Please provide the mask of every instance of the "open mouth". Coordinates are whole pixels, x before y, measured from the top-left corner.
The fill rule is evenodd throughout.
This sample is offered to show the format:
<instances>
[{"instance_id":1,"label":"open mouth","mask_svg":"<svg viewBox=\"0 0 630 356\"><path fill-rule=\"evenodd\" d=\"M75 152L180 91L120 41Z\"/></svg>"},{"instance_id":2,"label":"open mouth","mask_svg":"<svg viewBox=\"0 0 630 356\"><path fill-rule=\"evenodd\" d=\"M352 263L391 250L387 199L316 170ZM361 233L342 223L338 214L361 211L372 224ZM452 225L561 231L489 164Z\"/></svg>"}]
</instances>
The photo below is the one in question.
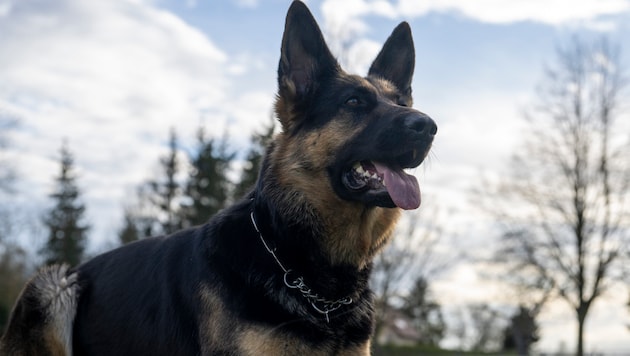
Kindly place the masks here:
<instances>
[{"instance_id":1,"label":"open mouth","mask_svg":"<svg viewBox=\"0 0 630 356\"><path fill-rule=\"evenodd\" d=\"M394 205L406 210L419 208L421 200L421 195L417 179L412 175L406 173L403 168L412 168L419 165L423 157L419 159L416 149L404 154L389 162L382 162L378 160L364 160L356 161L350 168L346 170L342 176L342 182L346 189L359 193L363 193L373 195L388 195Z\"/></svg>"}]
</instances>

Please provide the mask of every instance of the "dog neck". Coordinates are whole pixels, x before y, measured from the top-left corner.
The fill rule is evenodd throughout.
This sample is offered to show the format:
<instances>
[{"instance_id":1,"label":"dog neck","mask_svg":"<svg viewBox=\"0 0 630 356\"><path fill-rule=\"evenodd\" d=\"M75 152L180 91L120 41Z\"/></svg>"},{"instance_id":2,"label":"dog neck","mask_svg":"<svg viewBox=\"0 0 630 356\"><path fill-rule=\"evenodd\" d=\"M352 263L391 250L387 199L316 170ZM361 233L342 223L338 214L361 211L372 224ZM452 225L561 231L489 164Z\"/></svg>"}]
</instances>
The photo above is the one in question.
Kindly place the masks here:
<instances>
[{"instance_id":1,"label":"dog neck","mask_svg":"<svg viewBox=\"0 0 630 356\"><path fill-rule=\"evenodd\" d=\"M300 278L313 292L329 301L337 301L349 297L353 298L367 288L371 264L358 268L355 264L345 263L332 263L321 237L322 228L305 215L304 219L300 221L286 218L281 208L272 200L259 194L254 197L252 206L259 248L269 254L269 260L272 261L278 278L282 279L287 270L292 270L287 281L292 282ZM267 251L274 251L273 255ZM288 284L301 284L297 282Z\"/></svg>"},{"instance_id":2,"label":"dog neck","mask_svg":"<svg viewBox=\"0 0 630 356\"><path fill-rule=\"evenodd\" d=\"M275 224L276 228L285 228L288 240L299 239L300 243L305 239L301 236L308 235L317 246L311 246L318 251L322 251L325 261L332 265L351 265L358 271L370 266L374 257L389 240L400 214L400 208L384 208L376 206L366 206L359 202L347 201L336 195L330 185L328 176L324 169L319 169L315 172L309 171L308 167L296 162L290 153L295 151L295 147L286 146L288 141L294 142L281 134L269 148L268 153L263 163L256 191L257 196L262 197L261 204L268 206L263 209L274 213L269 216L283 224ZM283 168L288 165L291 169Z\"/></svg>"},{"instance_id":3,"label":"dog neck","mask_svg":"<svg viewBox=\"0 0 630 356\"><path fill-rule=\"evenodd\" d=\"M300 292L302 296L311 306L313 310L325 316L326 321L330 323L329 313L333 312L346 305L352 304L353 300L351 296L347 296L336 300L329 300L315 292L312 288L309 287L302 276L297 276L292 270L285 267L276 254L276 248L273 248L268 244L260 231L256 222L254 211L252 209L250 216L252 224L259 236L261 242L267 251L273 258L278 266L283 272L283 282L287 288L294 289Z\"/></svg>"}]
</instances>

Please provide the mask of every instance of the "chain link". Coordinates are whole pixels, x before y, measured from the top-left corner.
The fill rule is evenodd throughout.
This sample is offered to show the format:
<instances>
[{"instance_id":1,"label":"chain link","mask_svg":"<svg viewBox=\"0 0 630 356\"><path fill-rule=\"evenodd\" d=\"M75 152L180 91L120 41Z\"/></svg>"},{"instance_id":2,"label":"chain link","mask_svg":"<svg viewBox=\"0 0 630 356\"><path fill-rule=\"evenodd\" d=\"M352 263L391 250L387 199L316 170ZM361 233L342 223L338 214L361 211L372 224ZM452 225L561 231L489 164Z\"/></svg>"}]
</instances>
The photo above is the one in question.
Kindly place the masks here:
<instances>
[{"instance_id":1,"label":"chain link","mask_svg":"<svg viewBox=\"0 0 630 356\"><path fill-rule=\"evenodd\" d=\"M272 256L284 273L283 279L284 283L288 288L298 290L303 297L307 299L314 310L321 314L325 315L326 321L330 322L329 317L329 313L335 311L345 305L350 305L353 301L351 297L346 297L333 301L324 298L313 292L311 288L306 285L303 277L299 276L293 279L289 278L292 270L285 268L278 258L275 253L275 249L270 248L263 237L256 223L253 210L250 214L251 221L265 248Z\"/></svg>"}]
</instances>

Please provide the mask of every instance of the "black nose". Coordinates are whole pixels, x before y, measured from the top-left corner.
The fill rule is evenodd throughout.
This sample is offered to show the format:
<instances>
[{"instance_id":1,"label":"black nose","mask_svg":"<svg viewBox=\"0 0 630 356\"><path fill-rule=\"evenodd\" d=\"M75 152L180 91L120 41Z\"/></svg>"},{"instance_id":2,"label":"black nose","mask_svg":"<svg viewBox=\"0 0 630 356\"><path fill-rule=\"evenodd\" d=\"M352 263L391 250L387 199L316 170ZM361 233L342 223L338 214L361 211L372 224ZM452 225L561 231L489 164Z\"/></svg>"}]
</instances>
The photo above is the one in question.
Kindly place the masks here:
<instances>
[{"instance_id":1,"label":"black nose","mask_svg":"<svg viewBox=\"0 0 630 356\"><path fill-rule=\"evenodd\" d=\"M406 127L420 134L434 136L437 132L437 126L435 122L428 116L424 114L420 113L416 113L408 115L404 119L404 123Z\"/></svg>"}]
</instances>

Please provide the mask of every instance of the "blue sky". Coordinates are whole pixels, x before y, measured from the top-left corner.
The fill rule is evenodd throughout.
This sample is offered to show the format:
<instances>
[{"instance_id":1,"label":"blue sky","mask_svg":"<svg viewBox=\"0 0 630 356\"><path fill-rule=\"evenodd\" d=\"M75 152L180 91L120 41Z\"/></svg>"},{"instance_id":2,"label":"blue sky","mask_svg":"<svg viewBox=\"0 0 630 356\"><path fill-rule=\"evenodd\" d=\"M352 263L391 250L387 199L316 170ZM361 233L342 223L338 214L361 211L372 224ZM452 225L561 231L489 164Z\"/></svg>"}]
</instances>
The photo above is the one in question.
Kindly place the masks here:
<instances>
[{"instance_id":1,"label":"blue sky","mask_svg":"<svg viewBox=\"0 0 630 356\"><path fill-rule=\"evenodd\" d=\"M56 0L0 0L0 115L18 118L20 126L9 134L10 144L5 154L17 167L19 194L10 198L26 210L46 208L57 168L58 150L64 137L74 153L93 231L91 248L95 251L112 244L122 221L122 206L130 201L136 185L157 171L157 157L165 152L169 127L176 127L185 150L194 143L194 132L201 123L217 136L228 131L235 149L244 150L251 132L267 123L275 91L277 61L288 0ZM480 173L490 177L500 176L511 151L519 140L523 110L533 103L537 83L543 78L543 65L554 60L554 47L577 33L585 39L606 35L625 49L625 63L630 63L630 0L311 0L306 2L322 27L331 47L346 68L363 75L385 39L400 20L411 22L417 59L413 88L416 107L434 117L440 128L430 161L416 172L423 190L423 209L449 211L449 223L458 234L489 222L471 203L468 193L480 180ZM589 320L588 350L630 350L630 336L623 325L630 315L619 312L627 294L622 290L618 296L602 300ZM474 300L501 298L500 287L482 279L473 266L458 265L435 286L445 304L454 305ZM558 304L548 310L541 347L555 351L563 341L570 348L574 340L563 329L574 328L570 311ZM490 242L477 238L461 238L456 244L469 249L482 249ZM348 43L340 54L341 42Z\"/></svg>"}]
</instances>

